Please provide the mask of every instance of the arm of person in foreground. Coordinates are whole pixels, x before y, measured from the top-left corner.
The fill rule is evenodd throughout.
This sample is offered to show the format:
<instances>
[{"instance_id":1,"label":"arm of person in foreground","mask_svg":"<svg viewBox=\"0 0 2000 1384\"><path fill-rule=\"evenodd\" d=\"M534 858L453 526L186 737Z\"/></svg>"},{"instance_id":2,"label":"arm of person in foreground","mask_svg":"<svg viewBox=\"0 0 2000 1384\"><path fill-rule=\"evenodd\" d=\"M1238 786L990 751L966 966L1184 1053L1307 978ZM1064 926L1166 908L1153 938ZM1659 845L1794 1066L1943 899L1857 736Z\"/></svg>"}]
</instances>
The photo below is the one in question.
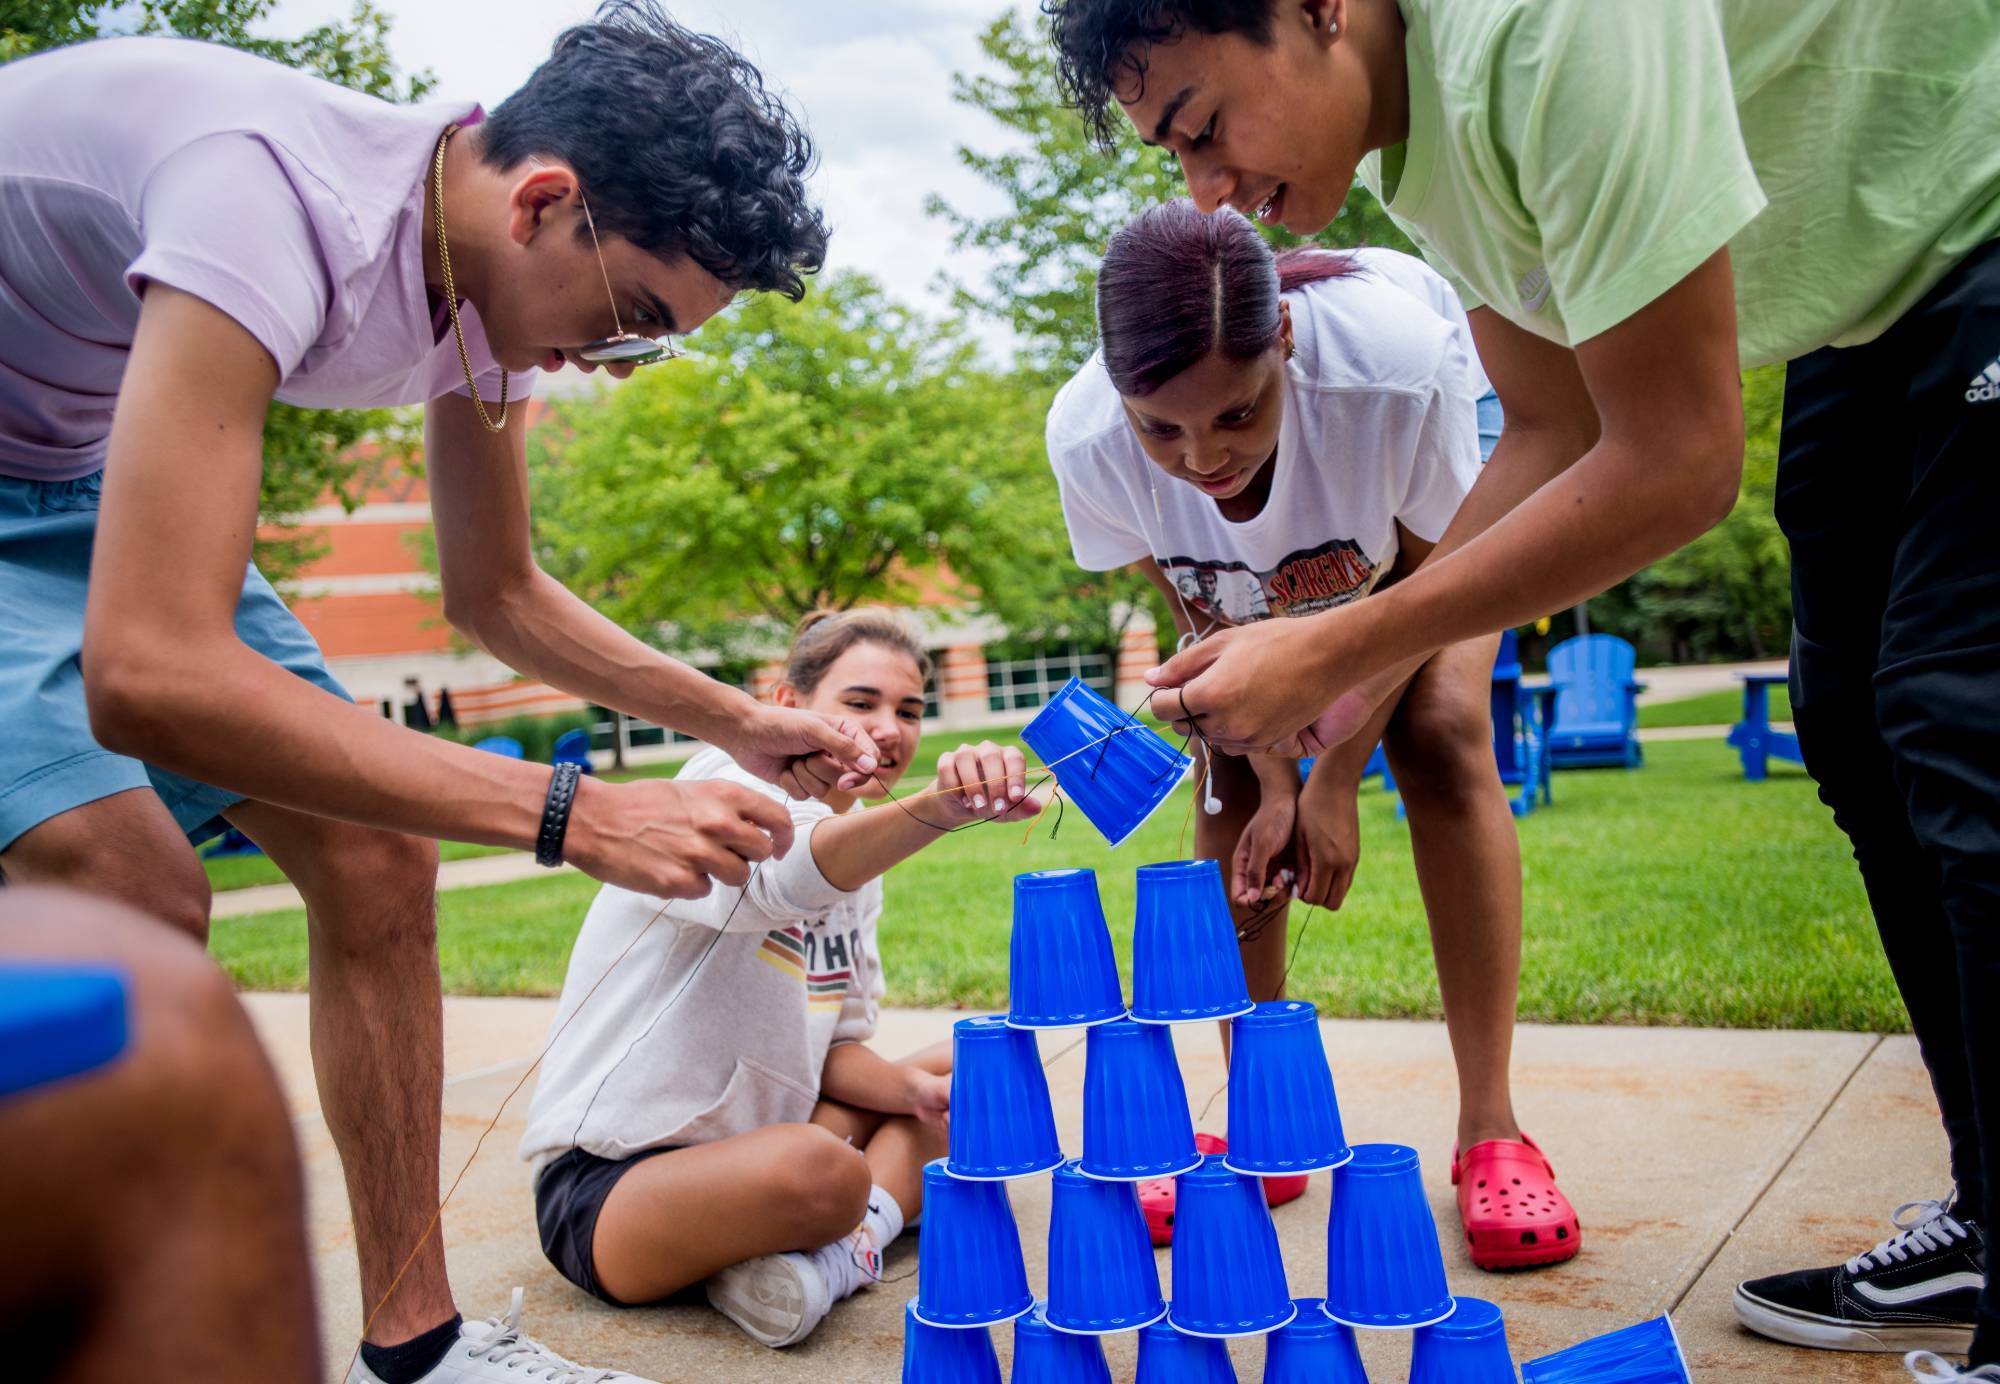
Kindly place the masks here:
<instances>
[{"instance_id":1,"label":"arm of person in foreground","mask_svg":"<svg viewBox=\"0 0 2000 1384\"><path fill-rule=\"evenodd\" d=\"M928 1126L943 1127L949 1110L950 1077L929 1072L913 1064L891 1062L859 1041L837 1041L830 1049L821 1073L821 1096L852 1107L893 1115L913 1114Z\"/></svg>"},{"instance_id":2,"label":"arm of person in foreground","mask_svg":"<svg viewBox=\"0 0 2000 1384\"><path fill-rule=\"evenodd\" d=\"M1691 541L1725 517L1737 497L1743 438L1732 280L1724 249L1633 316L1566 353L1481 309L1472 314L1480 352L1508 416L1500 443L1429 562L1386 593L1318 615L1225 631L1154 670L1153 713L1166 721L1194 714L1207 738L1227 749L1312 748L1350 738L1399 677L1443 645L1527 622L1587 598Z\"/></svg>"},{"instance_id":3,"label":"arm of person in foreground","mask_svg":"<svg viewBox=\"0 0 2000 1384\"><path fill-rule=\"evenodd\" d=\"M388 829L526 849L536 845L550 769L458 746L395 725L302 680L247 646L235 635L234 616L257 527L264 415L279 381L275 361L242 325L201 299L155 281L146 291L113 425L86 615L82 660L93 733L107 748L264 802ZM790 847L792 822L781 806L740 785L703 785L701 792L658 780L616 786L585 778L579 788L564 847L568 859L598 878L660 895L690 897L707 892L710 875L741 884L753 863Z\"/></svg>"},{"instance_id":4,"label":"arm of person in foreground","mask_svg":"<svg viewBox=\"0 0 2000 1384\"><path fill-rule=\"evenodd\" d=\"M426 409L426 453L446 619L455 627L506 665L577 696L689 734L726 751L740 766L802 798L863 787L874 767L876 746L853 724L763 703L645 645L592 608L540 568L532 555L525 448L526 411L519 408L499 435L484 428L469 398L453 393L432 401Z\"/></svg>"}]
</instances>

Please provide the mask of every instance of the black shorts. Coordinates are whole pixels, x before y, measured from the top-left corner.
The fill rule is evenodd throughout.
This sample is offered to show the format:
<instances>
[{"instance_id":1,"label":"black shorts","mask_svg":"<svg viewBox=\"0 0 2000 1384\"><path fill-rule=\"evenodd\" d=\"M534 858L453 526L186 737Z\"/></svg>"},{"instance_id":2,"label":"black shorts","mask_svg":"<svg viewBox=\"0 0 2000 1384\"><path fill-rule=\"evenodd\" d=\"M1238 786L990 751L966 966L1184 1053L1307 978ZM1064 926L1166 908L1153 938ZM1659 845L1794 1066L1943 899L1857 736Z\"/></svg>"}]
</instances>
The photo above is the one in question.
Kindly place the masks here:
<instances>
[{"instance_id":1,"label":"black shorts","mask_svg":"<svg viewBox=\"0 0 2000 1384\"><path fill-rule=\"evenodd\" d=\"M615 1306L644 1305L626 1303L604 1292L595 1277L593 1261L594 1230L604 1202L620 1177L631 1167L650 1158L673 1151L673 1146L647 1150L624 1160L607 1160L575 1147L544 1165L535 1181L536 1214L542 1249L553 1266L570 1282L600 1300Z\"/></svg>"}]
</instances>

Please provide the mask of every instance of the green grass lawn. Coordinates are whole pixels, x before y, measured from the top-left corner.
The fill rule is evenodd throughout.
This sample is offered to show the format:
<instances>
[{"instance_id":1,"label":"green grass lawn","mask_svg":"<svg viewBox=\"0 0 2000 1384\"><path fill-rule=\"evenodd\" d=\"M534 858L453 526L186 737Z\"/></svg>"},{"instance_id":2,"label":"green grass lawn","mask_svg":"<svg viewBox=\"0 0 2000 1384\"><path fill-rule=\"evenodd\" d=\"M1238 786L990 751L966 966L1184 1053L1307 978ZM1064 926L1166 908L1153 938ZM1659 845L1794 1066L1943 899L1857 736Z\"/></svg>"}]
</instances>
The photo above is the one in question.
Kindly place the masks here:
<instances>
[{"instance_id":1,"label":"green grass lawn","mask_svg":"<svg viewBox=\"0 0 2000 1384\"><path fill-rule=\"evenodd\" d=\"M1640 706L1638 710L1638 724L1641 729L1702 725L1734 725L1742 718L1742 692L1740 688L1730 688L1680 699ZM1780 685L1769 688L1769 717L1775 721L1791 720L1791 709L1786 688Z\"/></svg>"},{"instance_id":2,"label":"green grass lawn","mask_svg":"<svg viewBox=\"0 0 2000 1384\"><path fill-rule=\"evenodd\" d=\"M1524 1020L1902 1030L1908 1022L1883 962L1849 851L1797 767L1774 764L1769 782L1745 784L1735 755L1719 741L1648 745L1645 768L1558 774L1555 806L1521 822L1526 901L1526 949L1520 1011ZM1011 875L1022 870L1081 864L1096 868L1124 965L1136 865L1177 856L1188 796L1185 788L1115 854L1072 809L1054 842L1041 824L1024 847L1020 828L993 827L951 835L891 874L881 935L892 1004L987 1007L1005 1004ZM1393 800L1370 785L1363 790L1363 855L1356 885L1339 914L1312 913L1289 988L1331 1015L1428 1018L1440 1012L1407 831L1393 816ZM559 989L570 943L596 885L575 873L505 885L447 891L441 898L440 954L450 993L548 995ZM305 983L304 917L297 910L214 922L212 948L243 987L297 989Z\"/></svg>"}]
</instances>

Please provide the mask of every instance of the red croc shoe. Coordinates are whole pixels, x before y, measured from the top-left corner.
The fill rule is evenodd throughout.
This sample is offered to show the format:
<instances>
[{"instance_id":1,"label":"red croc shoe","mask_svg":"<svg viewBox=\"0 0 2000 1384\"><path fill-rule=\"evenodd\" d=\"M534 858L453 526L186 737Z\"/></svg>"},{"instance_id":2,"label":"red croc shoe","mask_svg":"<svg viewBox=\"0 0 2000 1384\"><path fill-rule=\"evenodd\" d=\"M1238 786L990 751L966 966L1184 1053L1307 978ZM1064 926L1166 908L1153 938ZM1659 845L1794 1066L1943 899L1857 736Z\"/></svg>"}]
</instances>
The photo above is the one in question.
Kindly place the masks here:
<instances>
[{"instance_id":1,"label":"red croc shoe","mask_svg":"<svg viewBox=\"0 0 2000 1384\"><path fill-rule=\"evenodd\" d=\"M1451 1173L1467 1243L1474 1265L1486 1270L1518 1269L1558 1263L1576 1256L1581 1246L1581 1224L1572 1205L1554 1181L1552 1166L1525 1132L1520 1141L1492 1140L1477 1143L1462 1155L1454 1148Z\"/></svg>"},{"instance_id":2,"label":"red croc shoe","mask_svg":"<svg viewBox=\"0 0 2000 1384\"><path fill-rule=\"evenodd\" d=\"M1158 1178L1140 1182L1138 1192L1152 1242L1157 1248L1171 1244L1175 1205L1175 1179ZM1296 1199L1306 1191L1307 1175L1299 1175L1263 1179L1267 1204L1276 1207ZM1226 1139L1202 1132L1195 1137L1197 1151L1205 1155L1227 1152Z\"/></svg>"}]
</instances>

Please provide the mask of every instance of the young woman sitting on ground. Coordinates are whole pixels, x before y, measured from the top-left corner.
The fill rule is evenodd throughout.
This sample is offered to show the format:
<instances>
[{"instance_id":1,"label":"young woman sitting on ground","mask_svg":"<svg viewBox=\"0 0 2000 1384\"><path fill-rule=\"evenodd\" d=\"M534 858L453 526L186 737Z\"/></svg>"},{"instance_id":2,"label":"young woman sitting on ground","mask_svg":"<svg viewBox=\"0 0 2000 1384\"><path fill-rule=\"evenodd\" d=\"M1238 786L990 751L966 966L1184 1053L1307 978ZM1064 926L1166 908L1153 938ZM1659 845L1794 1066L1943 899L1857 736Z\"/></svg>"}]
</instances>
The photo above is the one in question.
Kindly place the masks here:
<instances>
[{"instance_id":1,"label":"young woman sitting on ground","mask_svg":"<svg viewBox=\"0 0 2000 1384\"><path fill-rule=\"evenodd\" d=\"M950 751L937 764L941 794L863 810L851 794L794 802L714 748L695 754L677 780L730 780L787 803L798 833L791 853L758 866L745 885L718 884L704 899L667 901L607 885L591 905L572 955L553 1031L563 1030L544 1063L520 1152L536 1165L535 1194L543 1249L556 1268L575 1285L613 1305L652 1304L705 1281L708 1300L758 1341L775 1348L803 1341L836 1302L878 1277L882 1251L920 1212L923 1164L944 1152L951 1054L942 1044L891 1062L870 1047L884 985L875 942L885 871L959 825L980 820L1019 821L1037 814L1020 750L984 742ZM773 701L841 716L866 728L881 753L869 794L887 793L903 775L918 744L929 659L901 620L883 611L812 615L801 624Z\"/></svg>"}]
</instances>

